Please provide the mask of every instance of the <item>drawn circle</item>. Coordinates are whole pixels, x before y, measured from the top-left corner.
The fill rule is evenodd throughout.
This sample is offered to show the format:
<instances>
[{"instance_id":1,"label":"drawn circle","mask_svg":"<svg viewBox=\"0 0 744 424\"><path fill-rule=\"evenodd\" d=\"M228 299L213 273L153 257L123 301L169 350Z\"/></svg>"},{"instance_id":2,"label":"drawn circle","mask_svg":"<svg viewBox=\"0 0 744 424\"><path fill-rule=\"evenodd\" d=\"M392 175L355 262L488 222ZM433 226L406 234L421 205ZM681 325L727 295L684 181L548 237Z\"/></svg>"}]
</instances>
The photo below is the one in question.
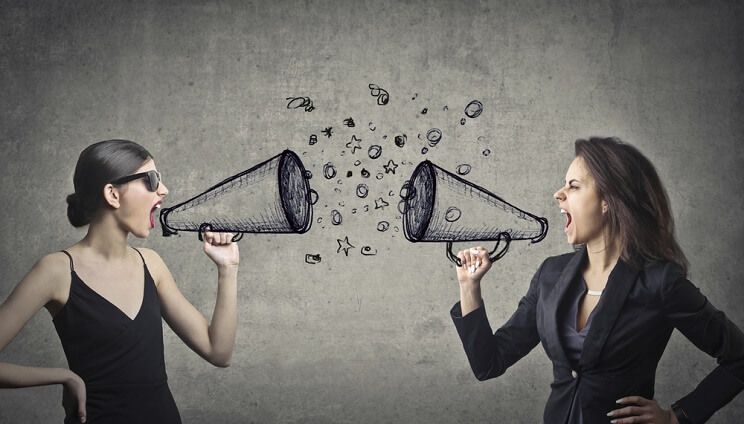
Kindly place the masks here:
<instances>
[{"instance_id":1,"label":"drawn circle","mask_svg":"<svg viewBox=\"0 0 744 424\"><path fill-rule=\"evenodd\" d=\"M321 223L323 219L321 218L323 217L318 217L317 219L317 223Z\"/></svg>"},{"instance_id":2,"label":"drawn circle","mask_svg":"<svg viewBox=\"0 0 744 424\"><path fill-rule=\"evenodd\" d=\"M382 147L378 145L371 145L368 150L368 154L371 159L375 159L379 158L382 152Z\"/></svg>"},{"instance_id":3,"label":"drawn circle","mask_svg":"<svg viewBox=\"0 0 744 424\"><path fill-rule=\"evenodd\" d=\"M407 213L410 208L407 199L402 199L398 204L398 210L403 216Z\"/></svg>"},{"instance_id":4,"label":"drawn circle","mask_svg":"<svg viewBox=\"0 0 744 424\"><path fill-rule=\"evenodd\" d=\"M334 166L331 162L329 162L324 165L323 170L324 177L327 179L331 179L335 177L337 173L337 172Z\"/></svg>"},{"instance_id":5,"label":"drawn circle","mask_svg":"<svg viewBox=\"0 0 744 424\"><path fill-rule=\"evenodd\" d=\"M361 183L359 184L358 184L356 189L356 193L359 198L366 198L369 192L368 188L366 184Z\"/></svg>"},{"instance_id":6,"label":"drawn circle","mask_svg":"<svg viewBox=\"0 0 744 424\"><path fill-rule=\"evenodd\" d=\"M363 168L361 172L362 177L365 178L369 178L370 175L369 171Z\"/></svg>"},{"instance_id":7,"label":"drawn circle","mask_svg":"<svg viewBox=\"0 0 744 424\"><path fill-rule=\"evenodd\" d=\"M391 189L389 192L389 196L391 196L391 197L395 195L393 191Z\"/></svg>"},{"instance_id":8,"label":"drawn circle","mask_svg":"<svg viewBox=\"0 0 744 424\"><path fill-rule=\"evenodd\" d=\"M389 222L385 221L380 221L377 225L377 230L381 232L384 232L388 230L390 225Z\"/></svg>"},{"instance_id":9,"label":"drawn circle","mask_svg":"<svg viewBox=\"0 0 744 424\"><path fill-rule=\"evenodd\" d=\"M472 168L471 165L467 164L462 164L458 166L456 172L460 175L466 175L470 172Z\"/></svg>"},{"instance_id":10,"label":"drawn circle","mask_svg":"<svg viewBox=\"0 0 744 424\"><path fill-rule=\"evenodd\" d=\"M402 186L400 190L399 194L402 199L407 199L411 194L412 188L410 180L406 180Z\"/></svg>"},{"instance_id":11,"label":"drawn circle","mask_svg":"<svg viewBox=\"0 0 744 424\"><path fill-rule=\"evenodd\" d=\"M381 180L384 176L384 174L380 172L380 174L379 172L376 176L376 179Z\"/></svg>"},{"instance_id":12,"label":"drawn circle","mask_svg":"<svg viewBox=\"0 0 744 424\"><path fill-rule=\"evenodd\" d=\"M428 108L424 108L421 112L422 116L423 115L427 114L428 110Z\"/></svg>"},{"instance_id":13,"label":"drawn circle","mask_svg":"<svg viewBox=\"0 0 744 424\"><path fill-rule=\"evenodd\" d=\"M464 111L466 115L470 118L477 118L481 114L483 110L483 106L481 102L477 100L473 100L465 107Z\"/></svg>"},{"instance_id":14,"label":"drawn circle","mask_svg":"<svg viewBox=\"0 0 744 424\"><path fill-rule=\"evenodd\" d=\"M342 222L342 218L341 214L338 210L334 209L331 213L332 224L335 225L340 225Z\"/></svg>"},{"instance_id":15,"label":"drawn circle","mask_svg":"<svg viewBox=\"0 0 744 424\"><path fill-rule=\"evenodd\" d=\"M307 170L306 169L304 175L306 179L311 179L312 177L313 176L311 171Z\"/></svg>"},{"instance_id":16,"label":"drawn circle","mask_svg":"<svg viewBox=\"0 0 744 424\"><path fill-rule=\"evenodd\" d=\"M466 121L466 119L465 118L461 118L460 123L460 125L465 125Z\"/></svg>"},{"instance_id":17,"label":"drawn circle","mask_svg":"<svg viewBox=\"0 0 744 424\"><path fill-rule=\"evenodd\" d=\"M433 129L428 130L426 136L426 138L432 147L436 145L441 141L442 137L442 132L440 129L436 128L431 128Z\"/></svg>"},{"instance_id":18,"label":"drawn circle","mask_svg":"<svg viewBox=\"0 0 744 424\"><path fill-rule=\"evenodd\" d=\"M309 191L309 198L308 200L311 205L315 205L318 202L319 198L318 194L315 190L311 189Z\"/></svg>"},{"instance_id":19,"label":"drawn circle","mask_svg":"<svg viewBox=\"0 0 744 424\"><path fill-rule=\"evenodd\" d=\"M369 246L363 246L361 249L361 254L367 256L372 256L377 254L377 250L375 248L374 250Z\"/></svg>"},{"instance_id":20,"label":"drawn circle","mask_svg":"<svg viewBox=\"0 0 744 424\"><path fill-rule=\"evenodd\" d=\"M423 147L421 151L422 154L426 154L428 153L428 149L427 147Z\"/></svg>"},{"instance_id":21,"label":"drawn circle","mask_svg":"<svg viewBox=\"0 0 744 424\"><path fill-rule=\"evenodd\" d=\"M445 220L448 222L454 222L460 219L460 218L462 214L461 210L456 207L452 206L446 210L445 215Z\"/></svg>"},{"instance_id":22,"label":"drawn circle","mask_svg":"<svg viewBox=\"0 0 744 424\"><path fill-rule=\"evenodd\" d=\"M395 136L395 145L398 147L404 147L406 140L407 137L404 135L399 135Z\"/></svg>"},{"instance_id":23,"label":"drawn circle","mask_svg":"<svg viewBox=\"0 0 744 424\"><path fill-rule=\"evenodd\" d=\"M357 160L354 162L354 166L358 166L362 163L361 162L360 160Z\"/></svg>"},{"instance_id":24,"label":"drawn circle","mask_svg":"<svg viewBox=\"0 0 744 424\"><path fill-rule=\"evenodd\" d=\"M491 154L491 150L490 149L486 149L483 151L483 155L485 156L489 156Z\"/></svg>"}]
</instances>

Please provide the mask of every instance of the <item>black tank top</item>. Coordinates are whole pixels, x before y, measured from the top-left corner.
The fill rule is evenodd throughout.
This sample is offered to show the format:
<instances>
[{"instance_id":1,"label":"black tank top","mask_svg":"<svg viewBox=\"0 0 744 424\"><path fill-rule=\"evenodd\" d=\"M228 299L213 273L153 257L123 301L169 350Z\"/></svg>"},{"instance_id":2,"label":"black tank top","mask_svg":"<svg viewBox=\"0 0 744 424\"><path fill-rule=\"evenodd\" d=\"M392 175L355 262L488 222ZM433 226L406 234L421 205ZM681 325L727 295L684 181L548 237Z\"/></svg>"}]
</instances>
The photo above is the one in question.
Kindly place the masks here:
<instances>
[{"instance_id":1,"label":"black tank top","mask_svg":"<svg viewBox=\"0 0 744 424\"><path fill-rule=\"evenodd\" d=\"M71 279L69 299L53 320L67 359L69 368L85 381L87 392L87 422L91 424L102 423L182 423L167 382L164 360L163 336L160 306L157 289L144 261L144 292L141 307L134 320L83 282L75 272L72 257L67 251L62 251L70 258ZM64 423L78 423L77 417L68 416Z\"/></svg>"}]
</instances>

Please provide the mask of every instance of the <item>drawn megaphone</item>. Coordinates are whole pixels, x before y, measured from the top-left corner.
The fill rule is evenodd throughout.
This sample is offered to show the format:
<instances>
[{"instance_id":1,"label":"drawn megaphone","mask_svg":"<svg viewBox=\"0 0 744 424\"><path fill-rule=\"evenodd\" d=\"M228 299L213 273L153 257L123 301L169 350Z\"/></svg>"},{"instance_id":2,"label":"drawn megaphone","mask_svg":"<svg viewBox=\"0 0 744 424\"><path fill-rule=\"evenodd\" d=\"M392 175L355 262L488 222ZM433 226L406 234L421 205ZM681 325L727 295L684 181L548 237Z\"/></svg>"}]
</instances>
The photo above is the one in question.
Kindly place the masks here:
<instances>
[{"instance_id":1,"label":"drawn megaphone","mask_svg":"<svg viewBox=\"0 0 744 424\"><path fill-rule=\"evenodd\" d=\"M534 244L544 239L548 230L548 221L516 207L491 192L437 166L427 160L419 164L415 169L409 181L405 183L401 191L403 207L403 224L405 237L412 242L447 242L446 252L449 259L460 266L460 261L452 250L452 242L475 241L496 241L496 245L489 255L491 261L496 261L506 253L511 242L515 240L529 240ZM499 251L499 245L505 243Z\"/></svg>"},{"instance_id":2,"label":"drawn megaphone","mask_svg":"<svg viewBox=\"0 0 744 424\"><path fill-rule=\"evenodd\" d=\"M318 196L310 187L304 166L297 155L289 150L284 150L281 154L227 179L213 186L204 192L172 207L163 209L160 215L160 221L164 237L176 234L180 231L198 232L200 239L202 231L227 232L237 233L232 240L238 241L244 233L303 233L309 230L312 222L312 195Z\"/></svg>"}]
</instances>

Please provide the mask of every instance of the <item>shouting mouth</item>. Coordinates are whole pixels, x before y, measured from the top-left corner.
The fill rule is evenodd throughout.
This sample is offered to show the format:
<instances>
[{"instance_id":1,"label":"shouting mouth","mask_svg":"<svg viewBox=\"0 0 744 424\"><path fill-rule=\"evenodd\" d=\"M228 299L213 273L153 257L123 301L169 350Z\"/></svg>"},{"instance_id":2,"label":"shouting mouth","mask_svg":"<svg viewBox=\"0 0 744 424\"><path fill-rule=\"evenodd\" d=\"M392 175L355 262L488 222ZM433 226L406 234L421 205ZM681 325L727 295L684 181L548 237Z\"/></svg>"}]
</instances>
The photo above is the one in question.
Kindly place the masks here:
<instances>
[{"instance_id":1,"label":"shouting mouth","mask_svg":"<svg viewBox=\"0 0 744 424\"><path fill-rule=\"evenodd\" d=\"M150 228L154 228L155 226L155 216L156 210L159 210L162 204L158 203L151 208L150 215Z\"/></svg>"},{"instance_id":2,"label":"shouting mouth","mask_svg":"<svg viewBox=\"0 0 744 424\"><path fill-rule=\"evenodd\" d=\"M561 213L566 215L566 223L564 229L564 231L567 231L569 227L572 222L572 217L570 213L563 209L561 209Z\"/></svg>"}]
</instances>

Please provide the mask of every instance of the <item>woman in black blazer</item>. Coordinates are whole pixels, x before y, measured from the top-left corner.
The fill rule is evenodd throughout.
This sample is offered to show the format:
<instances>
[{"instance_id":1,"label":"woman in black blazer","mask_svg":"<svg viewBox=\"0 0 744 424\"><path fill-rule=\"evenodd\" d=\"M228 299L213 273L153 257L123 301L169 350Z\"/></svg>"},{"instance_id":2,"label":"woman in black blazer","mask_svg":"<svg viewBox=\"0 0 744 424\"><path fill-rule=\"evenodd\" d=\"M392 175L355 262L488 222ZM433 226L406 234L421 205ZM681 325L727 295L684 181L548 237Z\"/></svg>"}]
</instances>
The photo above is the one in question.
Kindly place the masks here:
<instances>
[{"instance_id":1,"label":"woman in black blazer","mask_svg":"<svg viewBox=\"0 0 744 424\"><path fill-rule=\"evenodd\" d=\"M566 218L565 232L568 242L580 247L576 252L546 259L533 277L528 290L510 319L493 334L488 322L480 293L480 280L491 267L487 251L481 247L460 251L458 255L462 265L457 268L461 299L450 311L473 371L479 380L498 377L540 342L553 364L554 379L544 413L545 423L702 423L744 389L744 334L707 300L693 284L686 279L687 261L675 238L673 220L666 193L652 164L637 149L614 138L592 138L575 142L576 157L567 171L565 185L553 195ZM693 391L666 410L653 400L656 367L674 328L679 330L700 349L717 358L719 365Z\"/></svg>"}]
</instances>

